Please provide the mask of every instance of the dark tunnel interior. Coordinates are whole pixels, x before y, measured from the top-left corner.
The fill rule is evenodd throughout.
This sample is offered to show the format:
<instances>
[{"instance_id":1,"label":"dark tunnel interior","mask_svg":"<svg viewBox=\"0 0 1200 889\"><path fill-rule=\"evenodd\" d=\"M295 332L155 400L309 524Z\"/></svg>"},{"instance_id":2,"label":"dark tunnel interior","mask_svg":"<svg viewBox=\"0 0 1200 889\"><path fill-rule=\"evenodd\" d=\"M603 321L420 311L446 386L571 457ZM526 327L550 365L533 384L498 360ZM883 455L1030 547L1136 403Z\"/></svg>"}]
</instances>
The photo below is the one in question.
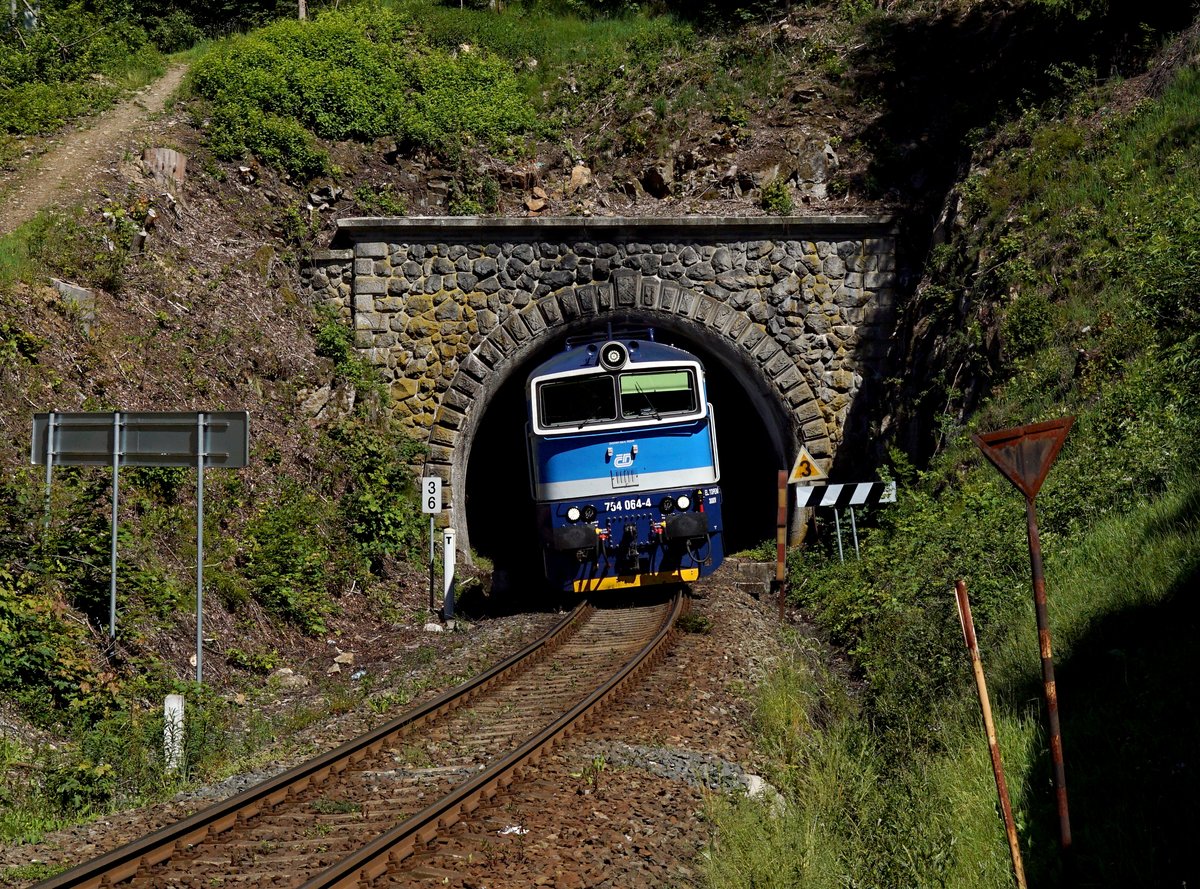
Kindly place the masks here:
<instances>
[{"instance_id":1,"label":"dark tunnel interior","mask_svg":"<svg viewBox=\"0 0 1200 889\"><path fill-rule=\"evenodd\" d=\"M533 368L563 348L562 336L553 339L512 373L486 405L470 447L465 487L467 528L472 550L490 561L495 568L494 587L498 594L504 588L531 590L544 588L540 548L535 531L535 509L530 490L525 439L524 383ZM780 460L767 427L746 387L756 384L740 379L725 361L685 335L656 329L657 340L694 352L705 366L709 398L715 415L724 504L725 550L728 555L774 538L777 506L776 476Z\"/></svg>"}]
</instances>

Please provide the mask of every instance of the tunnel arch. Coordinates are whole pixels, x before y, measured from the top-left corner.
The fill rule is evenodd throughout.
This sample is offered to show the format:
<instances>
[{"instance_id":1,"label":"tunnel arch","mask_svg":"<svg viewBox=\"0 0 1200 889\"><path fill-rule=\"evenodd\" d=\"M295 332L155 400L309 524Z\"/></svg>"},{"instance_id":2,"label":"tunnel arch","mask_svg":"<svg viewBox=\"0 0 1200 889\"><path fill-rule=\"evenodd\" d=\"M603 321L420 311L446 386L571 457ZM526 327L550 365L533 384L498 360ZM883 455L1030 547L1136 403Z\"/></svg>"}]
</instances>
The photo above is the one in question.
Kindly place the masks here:
<instances>
[{"instance_id":1,"label":"tunnel arch","mask_svg":"<svg viewBox=\"0 0 1200 889\"><path fill-rule=\"evenodd\" d=\"M801 442L828 470L838 444L869 438L872 407L858 396L873 392L896 346L892 338L897 281L896 222L888 217L840 214L760 218L682 217L408 218L365 217L339 219L330 249L313 251L299 269L302 289L312 303L334 311L352 327L357 354L378 368L389 390L391 415L403 431L428 443L424 474L439 474L451 489L451 520L466 551L472 534L463 504L469 470L479 460L481 442L494 434L483 424L497 396L518 391L523 371L561 336L612 318L636 318L678 336L704 359L712 380L726 374L730 402L749 405L744 426L756 428L755 446L767 456L759 462L787 464ZM509 412L523 414L523 401Z\"/></svg>"},{"instance_id":2,"label":"tunnel arch","mask_svg":"<svg viewBox=\"0 0 1200 889\"><path fill-rule=\"evenodd\" d=\"M736 379L754 414L739 413L747 421L758 417L770 453L755 456L758 466L787 467L802 443L817 457L827 457L833 448L827 432L806 438L803 431L820 412L814 392L815 380L806 379L801 363L767 330L724 304L698 293L652 277L617 275L609 288L593 285L569 287L531 302L498 326L461 362L438 409L429 438L431 458L442 457L439 469L449 482L452 505L450 521L457 533L460 551L470 553L472 545L469 479L479 433L487 430L489 407L498 400L509 413L518 409L517 389L523 393L524 379L535 365L558 349L566 336L603 328L608 322L644 325L660 331L660 338L674 337L680 345L699 354L711 380L716 377L728 391ZM731 429L721 420L722 407L716 404L718 435L728 443ZM722 443L722 472L727 473L729 447Z\"/></svg>"}]
</instances>

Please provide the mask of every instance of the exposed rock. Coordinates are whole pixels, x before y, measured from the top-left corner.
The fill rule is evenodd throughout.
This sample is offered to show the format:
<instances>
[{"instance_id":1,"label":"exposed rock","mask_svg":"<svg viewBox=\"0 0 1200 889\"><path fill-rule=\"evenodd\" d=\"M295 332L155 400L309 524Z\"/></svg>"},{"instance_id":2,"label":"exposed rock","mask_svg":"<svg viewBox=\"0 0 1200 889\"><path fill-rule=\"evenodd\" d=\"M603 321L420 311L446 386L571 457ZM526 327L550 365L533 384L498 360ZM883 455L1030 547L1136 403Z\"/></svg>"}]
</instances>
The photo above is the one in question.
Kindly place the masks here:
<instances>
[{"instance_id":1,"label":"exposed rock","mask_svg":"<svg viewBox=\"0 0 1200 889\"><path fill-rule=\"evenodd\" d=\"M94 293L89 289L55 278L51 278L51 284L68 304L72 306L85 333L90 335L92 327L96 320L96 302Z\"/></svg>"},{"instance_id":2,"label":"exposed rock","mask_svg":"<svg viewBox=\"0 0 1200 889\"><path fill-rule=\"evenodd\" d=\"M565 187L566 195L573 195L593 183L593 174L590 168L583 164L576 164L571 171L570 177Z\"/></svg>"},{"instance_id":3,"label":"exposed rock","mask_svg":"<svg viewBox=\"0 0 1200 889\"><path fill-rule=\"evenodd\" d=\"M639 180L642 187L647 194L660 199L668 197L671 193L675 180L672 160L663 160L650 165L643 171Z\"/></svg>"},{"instance_id":4,"label":"exposed rock","mask_svg":"<svg viewBox=\"0 0 1200 889\"><path fill-rule=\"evenodd\" d=\"M309 685L309 680L304 676L296 673L290 668L284 668L277 669L268 678L274 681L281 690L290 690L304 688Z\"/></svg>"},{"instance_id":5,"label":"exposed rock","mask_svg":"<svg viewBox=\"0 0 1200 889\"><path fill-rule=\"evenodd\" d=\"M306 396L301 392L302 400L300 406L303 413L313 418L319 416L329 401L332 395L332 387L326 384Z\"/></svg>"}]
</instances>

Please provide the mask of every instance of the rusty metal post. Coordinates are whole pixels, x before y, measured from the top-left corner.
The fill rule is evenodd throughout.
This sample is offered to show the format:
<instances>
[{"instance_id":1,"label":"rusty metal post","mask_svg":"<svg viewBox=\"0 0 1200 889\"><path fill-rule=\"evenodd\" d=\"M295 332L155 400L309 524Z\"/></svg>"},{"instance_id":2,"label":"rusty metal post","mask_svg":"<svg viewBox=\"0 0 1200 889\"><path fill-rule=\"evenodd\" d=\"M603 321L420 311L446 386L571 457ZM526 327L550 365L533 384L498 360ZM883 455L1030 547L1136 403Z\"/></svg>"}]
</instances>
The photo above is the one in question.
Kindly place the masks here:
<instances>
[{"instance_id":1,"label":"rusty metal post","mask_svg":"<svg viewBox=\"0 0 1200 889\"><path fill-rule=\"evenodd\" d=\"M1060 832L1060 845L1069 866L1071 835L1067 799L1064 758L1047 609L1044 571L1036 516L1035 499L1075 420L1072 415L1060 419L982 434L973 434L972 438L983 453L1025 496L1028 536L1041 661L1050 735L1053 773Z\"/></svg>"},{"instance_id":2,"label":"rusty metal post","mask_svg":"<svg viewBox=\"0 0 1200 889\"><path fill-rule=\"evenodd\" d=\"M1064 852L1069 851L1072 843L1065 775L1065 765L1049 625L1044 573L1034 497L1026 496L1026 508L1031 568L1043 679L1045 700L1047 705L1053 773L1060 833L1060 845Z\"/></svg>"},{"instance_id":3,"label":"rusty metal post","mask_svg":"<svg viewBox=\"0 0 1200 889\"><path fill-rule=\"evenodd\" d=\"M996 786L1017 885L1021 889L1027 887L1014 818L1007 788L982 665L969 604L965 581L959 580L956 584L956 593L960 622L963 630L965 643L970 656L982 712Z\"/></svg>"},{"instance_id":4,"label":"rusty metal post","mask_svg":"<svg viewBox=\"0 0 1200 889\"><path fill-rule=\"evenodd\" d=\"M786 582L786 547L787 525L787 494L789 473L785 470L778 471L777 548L776 583L777 588L779 617L782 622L785 616Z\"/></svg>"}]
</instances>

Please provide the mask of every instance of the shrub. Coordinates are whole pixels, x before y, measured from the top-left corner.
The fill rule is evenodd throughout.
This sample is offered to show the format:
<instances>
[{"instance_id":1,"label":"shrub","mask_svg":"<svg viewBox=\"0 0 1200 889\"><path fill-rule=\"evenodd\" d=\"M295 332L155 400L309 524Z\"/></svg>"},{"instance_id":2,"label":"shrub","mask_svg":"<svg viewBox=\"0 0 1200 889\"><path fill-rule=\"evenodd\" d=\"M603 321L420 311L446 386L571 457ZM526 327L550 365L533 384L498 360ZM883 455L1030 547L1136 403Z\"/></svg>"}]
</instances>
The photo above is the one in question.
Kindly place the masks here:
<instances>
[{"instance_id":1,"label":"shrub","mask_svg":"<svg viewBox=\"0 0 1200 889\"><path fill-rule=\"evenodd\" d=\"M232 103L215 106L206 133L209 147L218 158L229 160L240 160L250 151L261 159L300 179L306 180L327 172L328 158L324 151L317 148L311 135L295 120Z\"/></svg>"},{"instance_id":2,"label":"shrub","mask_svg":"<svg viewBox=\"0 0 1200 889\"><path fill-rule=\"evenodd\" d=\"M101 712L112 701L89 693L102 685L86 657L88 637L81 627L60 617L60 610L50 598L38 592L29 576L14 577L10 570L0 566L0 691L18 703L28 717L39 724L52 724L66 719L71 712Z\"/></svg>"},{"instance_id":3,"label":"shrub","mask_svg":"<svg viewBox=\"0 0 1200 889\"><path fill-rule=\"evenodd\" d=\"M414 558L424 538L424 521L418 509L410 462L423 448L397 431L373 427L364 418L348 418L327 432L329 443L349 477L347 487L339 498L339 510L360 550L377 568L385 556Z\"/></svg>"},{"instance_id":4,"label":"shrub","mask_svg":"<svg viewBox=\"0 0 1200 889\"><path fill-rule=\"evenodd\" d=\"M1045 296L1037 292L1027 292L1018 296L1007 311L1001 326L1002 341L1007 355L1012 358L1021 358L1031 355L1049 342L1053 331L1053 307Z\"/></svg>"},{"instance_id":5,"label":"shrub","mask_svg":"<svg viewBox=\"0 0 1200 889\"><path fill-rule=\"evenodd\" d=\"M214 153L230 159L247 150L301 178L318 174L328 163L311 143L311 137L367 140L391 134L404 143L450 150L467 141L503 147L511 137L535 129L537 120L508 62L478 51L454 55L421 43L407 19L387 10L375 10L370 17L357 13L325 11L312 22L281 21L207 55L195 67L192 80L196 92L214 105L208 135Z\"/></svg>"},{"instance_id":6,"label":"shrub","mask_svg":"<svg viewBox=\"0 0 1200 889\"><path fill-rule=\"evenodd\" d=\"M150 44L144 30L125 18L102 8L93 10L80 3L42 3L38 29L17 37L16 28L0 32L0 131L23 134L48 132L69 119L107 106L120 92L122 81L161 72L164 60Z\"/></svg>"},{"instance_id":7,"label":"shrub","mask_svg":"<svg viewBox=\"0 0 1200 889\"><path fill-rule=\"evenodd\" d=\"M794 205L790 189L786 181L780 177L762 186L761 203L762 208L768 212L777 215L788 215L793 211Z\"/></svg>"},{"instance_id":8,"label":"shrub","mask_svg":"<svg viewBox=\"0 0 1200 889\"><path fill-rule=\"evenodd\" d=\"M264 675L279 667L281 660L279 653L273 650L266 651L258 650L247 651L236 647L230 647L225 651L225 656L228 663L241 669Z\"/></svg>"},{"instance_id":9,"label":"shrub","mask_svg":"<svg viewBox=\"0 0 1200 889\"><path fill-rule=\"evenodd\" d=\"M172 9L166 15L154 22L150 30L150 39L159 50L168 53L177 52L188 48L204 39L205 34L189 13L181 9Z\"/></svg>"},{"instance_id":10,"label":"shrub","mask_svg":"<svg viewBox=\"0 0 1200 889\"><path fill-rule=\"evenodd\" d=\"M245 545L245 572L254 598L269 612L313 635L326 631L325 617L333 610L332 597L364 573L334 518L334 508L329 502L315 495L293 480L286 478L276 497L247 523Z\"/></svg>"}]
</instances>

